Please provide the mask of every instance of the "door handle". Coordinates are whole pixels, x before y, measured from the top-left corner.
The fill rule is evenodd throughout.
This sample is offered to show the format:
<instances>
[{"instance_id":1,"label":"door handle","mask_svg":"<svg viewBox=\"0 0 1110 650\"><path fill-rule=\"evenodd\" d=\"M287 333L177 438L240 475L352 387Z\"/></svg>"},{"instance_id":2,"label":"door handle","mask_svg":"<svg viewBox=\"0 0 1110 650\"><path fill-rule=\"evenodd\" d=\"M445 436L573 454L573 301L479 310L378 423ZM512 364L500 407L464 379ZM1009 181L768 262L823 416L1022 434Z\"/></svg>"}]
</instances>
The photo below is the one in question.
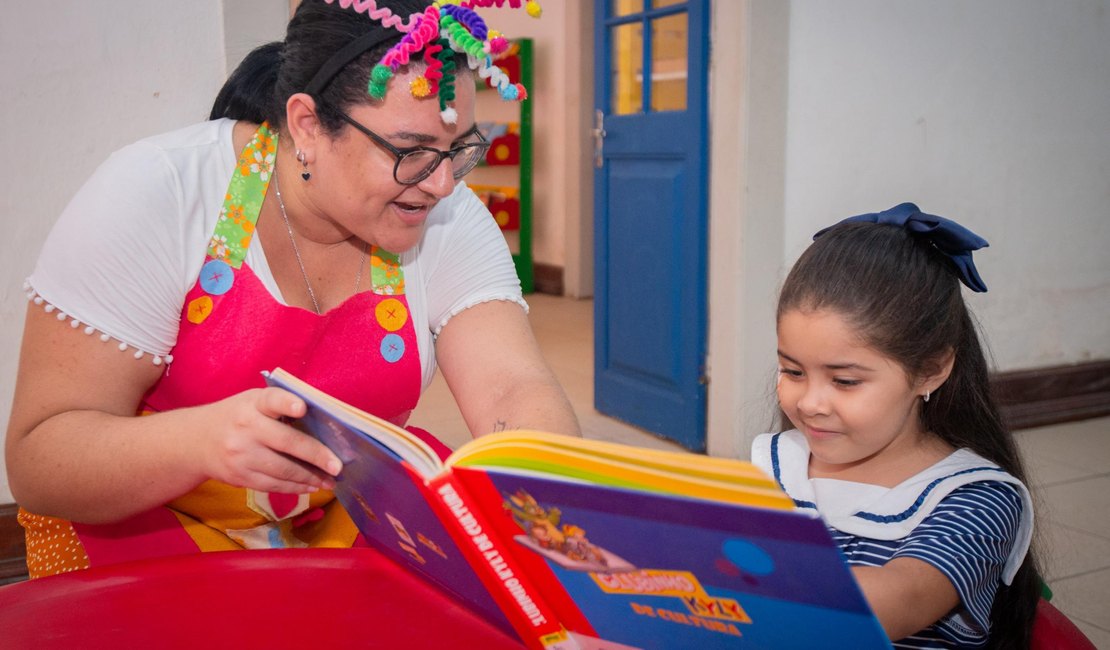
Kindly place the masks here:
<instances>
[{"instance_id":1,"label":"door handle","mask_svg":"<svg viewBox=\"0 0 1110 650\"><path fill-rule=\"evenodd\" d=\"M595 123L592 131L594 142L594 163L596 168L600 169L603 165L603 144L606 133L604 129L604 113L599 109L595 109Z\"/></svg>"}]
</instances>

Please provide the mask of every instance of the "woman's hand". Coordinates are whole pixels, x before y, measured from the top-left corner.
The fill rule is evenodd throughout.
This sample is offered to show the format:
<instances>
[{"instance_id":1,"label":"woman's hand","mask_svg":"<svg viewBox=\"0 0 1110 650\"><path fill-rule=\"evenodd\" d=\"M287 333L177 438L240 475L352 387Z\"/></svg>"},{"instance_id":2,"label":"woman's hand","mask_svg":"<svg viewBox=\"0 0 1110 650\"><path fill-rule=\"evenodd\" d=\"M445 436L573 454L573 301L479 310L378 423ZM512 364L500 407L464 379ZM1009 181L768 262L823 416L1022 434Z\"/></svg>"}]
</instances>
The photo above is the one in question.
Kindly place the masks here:
<instances>
[{"instance_id":1,"label":"woman's hand","mask_svg":"<svg viewBox=\"0 0 1110 650\"><path fill-rule=\"evenodd\" d=\"M343 463L327 447L314 438L282 422L280 418L300 418L307 410L304 401L283 389L271 387L246 391L206 407L197 407L206 411L203 420L213 423L202 437L203 474L232 485L267 492L302 493L334 488L332 477L339 473Z\"/></svg>"},{"instance_id":2,"label":"woman's hand","mask_svg":"<svg viewBox=\"0 0 1110 650\"><path fill-rule=\"evenodd\" d=\"M90 524L116 522L175 500L210 478L262 491L304 492L332 485L329 474L338 473L339 461L324 445L278 420L303 415L305 406L300 399L278 388L250 390L212 404L136 417L142 396L156 383L164 370L64 324L32 303L28 309L15 394L6 440L6 459L10 488L18 504L34 513Z\"/></svg>"}]
</instances>

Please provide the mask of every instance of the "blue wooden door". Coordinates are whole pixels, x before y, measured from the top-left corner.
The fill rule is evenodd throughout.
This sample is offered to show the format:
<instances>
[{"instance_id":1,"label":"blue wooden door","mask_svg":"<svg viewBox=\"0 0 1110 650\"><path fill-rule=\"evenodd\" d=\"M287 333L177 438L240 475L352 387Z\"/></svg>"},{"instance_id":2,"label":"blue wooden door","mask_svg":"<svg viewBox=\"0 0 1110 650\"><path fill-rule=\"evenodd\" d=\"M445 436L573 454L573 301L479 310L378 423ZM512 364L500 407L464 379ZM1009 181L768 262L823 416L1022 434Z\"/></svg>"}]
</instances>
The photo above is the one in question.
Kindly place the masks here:
<instances>
[{"instance_id":1,"label":"blue wooden door","mask_svg":"<svg viewBox=\"0 0 1110 650\"><path fill-rule=\"evenodd\" d=\"M706 394L705 377L707 230L707 89L709 0L598 0L595 5L596 82L595 87L595 407L601 412L661 435L697 451L705 450Z\"/></svg>"}]
</instances>

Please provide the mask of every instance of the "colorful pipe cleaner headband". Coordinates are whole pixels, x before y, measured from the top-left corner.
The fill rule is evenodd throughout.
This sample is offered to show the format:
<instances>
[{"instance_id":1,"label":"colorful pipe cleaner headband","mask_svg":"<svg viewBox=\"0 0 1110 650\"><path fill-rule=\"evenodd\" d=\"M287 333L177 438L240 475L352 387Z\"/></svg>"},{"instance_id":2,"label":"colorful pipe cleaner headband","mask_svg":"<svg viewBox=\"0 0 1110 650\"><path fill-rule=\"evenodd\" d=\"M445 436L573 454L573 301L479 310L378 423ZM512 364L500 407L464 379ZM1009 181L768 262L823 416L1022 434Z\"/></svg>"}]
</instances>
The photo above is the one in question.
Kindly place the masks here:
<instances>
[{"instance_id":1,"label":"colorful pipe cleaner headband","mask_svg":"<svg viewBox=\"0 0 1110 650\"><path fill-rule=\"evenodd\" d=\"M987 241L956 222L938 216L922 213L915 204L906 202L882 212L859 215L847 218L816 233L813 238L816 239L835 226L845 223L856 222L865 222L892 225L906 229L910 233L927 241L950 260L964 285L976 292L986 292L987 288L980 276L972 259L972 252L988 246Z\"/></svg>"},{"instance_id":2,"label":"colorful pipe cleaner headband","mask_svg":"<svg viewBox=\"0 0 1110 650\"><path fill-rule=\"evenodd\" d=\"M454 124L458 115L451 105L455 98L455 55L464 52L469 66L507 101L522 101L527 98L527 90L519 83L512 83L503 70L494 63L497 56L509 49L509 41L498 32L488 29L483 19L474 11L474 7L507 6L518 9L523 5L530 16L538 18L542 10L535 0L436 0L422 11L403 19L387 7L379 7L375 0L324 0L329 3L361 13L395 31L385 30L371 32L355 40L340 50L325 63L305 88L305 93L319 93L342 68L363 53L395 37L397 32L404 34L399 43L392 47L373 68L367 92L375 99L384 99L389 81L399 69L416 57L422 57L426 65L425 72L410 83L410 92L417 98L438 97L441 116L445 123Z\"/></svg>"}]
</instances>

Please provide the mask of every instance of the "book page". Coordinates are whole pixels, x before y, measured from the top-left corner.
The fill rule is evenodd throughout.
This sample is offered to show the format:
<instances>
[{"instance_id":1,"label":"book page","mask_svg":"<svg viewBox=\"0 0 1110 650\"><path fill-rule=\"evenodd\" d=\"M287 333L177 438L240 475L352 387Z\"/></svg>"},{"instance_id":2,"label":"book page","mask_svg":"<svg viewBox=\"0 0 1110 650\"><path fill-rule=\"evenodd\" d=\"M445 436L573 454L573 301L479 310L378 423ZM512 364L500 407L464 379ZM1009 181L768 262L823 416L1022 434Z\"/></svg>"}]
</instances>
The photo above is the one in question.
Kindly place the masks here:
<instances>
[{"instance_id":1,"label":"book page","mask_svg":"<svg viewBox=\"0 0 1110 650\"><path fill-rule=\"evenodd\" d=\"M494 448L508 448L519 443L532 443L550 448L574 450L594 457L611 459L647 467L652 467L677 474L702 477L734 483L749 482L754 487L774 487L773 483L765 472L749 462L721 458L686 452L667 451L529 430L515 430L488 435L468 442L457 450L445 463L450 465L467 457L479 450Z\"/></svg>"},{"instance_id":2,"label":"book page","mask_svg":"<svg viewBox=\"0 0 1110 650\"><path fill-rule=\"evenodd\" d=\"M506 432L483 437L477 445L467 444L448 459L449 466L495 468L499 471L554 476L599 485L776 509L793 509L793 502L760 470L747 462L712 458L690 454L649 450L619 444L531 432Z\"/></svg>"}]
</instances>

